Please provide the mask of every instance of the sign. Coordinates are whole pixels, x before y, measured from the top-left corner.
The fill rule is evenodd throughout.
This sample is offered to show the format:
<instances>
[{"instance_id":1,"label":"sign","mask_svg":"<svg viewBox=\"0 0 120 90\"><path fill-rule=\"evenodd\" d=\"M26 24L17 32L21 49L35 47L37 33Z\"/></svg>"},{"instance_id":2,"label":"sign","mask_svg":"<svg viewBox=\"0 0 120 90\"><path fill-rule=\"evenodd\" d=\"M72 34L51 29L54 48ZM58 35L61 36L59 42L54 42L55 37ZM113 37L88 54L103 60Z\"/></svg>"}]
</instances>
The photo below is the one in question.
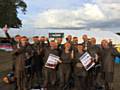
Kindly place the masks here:
<instances>
[{"instance_id":1,"label":"sign","mask_svg":"<svg viewBox=\"0 0 120 90\"><path fill-rule=\"evenodd\" d=\"M92 59L92 58L88 52L86 52L78 59L80 60L84 67L87 71L92 68L95 64L94 60L93 62Z\"/></svg>"},{"instance_id":2,"label":"sign","mask_svg":"<svg viewBox=\"0 0 120 90\"><path fill-rule=\"evenodd\" d=\"M50 54L47 61L45 65L45 67L52 69L55 69L59 61L60 63L59 57L60 59L60 57L53 54Z\"/></svg>"},{"instance_id":3,"label":"sign","mask_svg":"<svg viewBox=\"0 0 120 90\"><path fill-rule=\"evenodd\" d=\"M64 33L49 33L49 38L63 38L64 37Z\"/></svg>"}]
</instances>

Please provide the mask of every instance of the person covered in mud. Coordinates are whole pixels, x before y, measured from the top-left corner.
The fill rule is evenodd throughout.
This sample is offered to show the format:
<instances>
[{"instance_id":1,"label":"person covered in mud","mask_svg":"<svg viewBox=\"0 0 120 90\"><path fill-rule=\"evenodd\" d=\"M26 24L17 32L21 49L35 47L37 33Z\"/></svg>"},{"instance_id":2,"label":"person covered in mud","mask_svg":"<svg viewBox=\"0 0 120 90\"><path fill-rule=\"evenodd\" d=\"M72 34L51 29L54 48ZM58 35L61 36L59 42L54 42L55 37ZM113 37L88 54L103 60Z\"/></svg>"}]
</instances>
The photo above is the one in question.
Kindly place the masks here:
<instances>
[{"instance_id":1,"label":"person covered in mud","mask_svg":"<svg viewBox=\"0 0 120 90\"><path fill-rule=\"evenodd\" d=\"M32 69L31 61L32 63L33 52L31 46L28 42L28 38L26 36L22 36L24 37L21 37L20 42L20 48L17 49L12 53L17 56L16 63L15 75L17 83L17 90L27 90L31 88L31 71L32 73L31 69L32 71L31 67Z\"/></svg>"},{"instance_id":2,"label":"person covered in mud","mask_svg":"<svg viewBox=\"0 0 120 90\"><path fill-rule=\"evenodd\" d=\"M50 46L45 48L45 49L44 53L45 51L44 62L43 72L44 78L43 87L46 88L54 87L50 90L54 90L55 89L56 90L54 86L55 86L56 82L56 74L57 76L56 68L56 64L52 63L51 65L51 63L47 63L48 60L50 55L52 55L58 57L59 57L58 45L57 44L53 39L51 42L50 40ZM61 63L61 61L58 62Z\"/></svg>"},{"instance_id":3,"label":"person covered in mud","mask_svg":"<svg viewBox=\"0 0 120 90\"><path fill-rule=\"evenodd\" d=\"M85 33L82 37L83 40L82 45L86 48L83 48L87 51L90 45L90 42L88 37Z\"/></svg>"},{"instance_id":4,"label":"person covered in mud","mask_svg":"<svg viewBox=\"0 0 120 90\"><path fill-rule=\"evenodd\" d=\"M40 41L40 40L39 36L35 36L32 38L33 42L32 47L34 51L34 54L32 64L32 73L33 81L35 81L36 85L33 85L33 88L35 86L39 86L42 81L42 74L43 60L43 56L41 54L43 53L43 49L42 44Z\"/></svg>"},{"instance_id":5,"label":"person covered in mud","mask_svg":"<svg viewBox=\"0 0 120 90\"><path fill-rule=\"evenodd\" d=\"M87 84L86 80L87 72L81 62L79 58L85 53L84 48L85 47L81 44L78 44L80 45L77 45L77 50L78 50L75 55L75 57L73 61L73 67L74 79L75 83L74 81L74 89L72 90L87 90L87 86L86 88Z\"/></svg>"},{"instance_id":6,"label":"person covered in mud","mask_svg":"<svg viewBox=\"0 0 120 90\"><path fill-rule=\"evenodd\" d=\"M68 83L71 76L71 71L72 73L71 69L72 71L72 66L71 65L73 57L71 56L73 56L71 50L70 51L71 45L71 44L67 42L67 43L64 44L64 50L62 52L60 57L62 62L63 63L59 64L59 71L60 77L60 81L59 85L60 83L59 88L62 90L63 90L63 89L67 83Z\"/></svg>"},{"instance_id":7,"label":"person covered in mud","mask_svg":"<svg viewBox=\"0 0 120 90\"><path fill-rule=\"evenodd\" d=\"M120 57L120 53L113 47L110 46L108 40L102 40L101 45L101 55L102 65L103 79L105 82L104 81L106 90L113 90L113 84L114 70L114 62L115 56L116 56Z\"/></svg>"}]
</instances>

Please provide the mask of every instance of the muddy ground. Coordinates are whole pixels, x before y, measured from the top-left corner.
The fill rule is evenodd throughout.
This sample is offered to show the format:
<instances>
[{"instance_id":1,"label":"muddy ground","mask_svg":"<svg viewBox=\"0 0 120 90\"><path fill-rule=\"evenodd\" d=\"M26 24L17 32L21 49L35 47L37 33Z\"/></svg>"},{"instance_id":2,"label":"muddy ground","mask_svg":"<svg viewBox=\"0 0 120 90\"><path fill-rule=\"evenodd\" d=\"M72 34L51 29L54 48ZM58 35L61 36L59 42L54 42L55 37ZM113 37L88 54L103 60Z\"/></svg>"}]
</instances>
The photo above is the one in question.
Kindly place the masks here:
<instances>
[{"instance_id":1,"label":"muddy ground","mask_svg":"<svg viewBox=\"0 0 120 90\"><path fill-rule=\"evenodd\" d=\"M13 85L6 84L2 82L2 77L6 75L11 69L12 61L11 60L11 56L10 52L8 52L0 51L0 90L12 90L11 86ZM115 64L115 68L114 79L114 90L120 90L120 64Z\"/></svg>"}]
</instances>

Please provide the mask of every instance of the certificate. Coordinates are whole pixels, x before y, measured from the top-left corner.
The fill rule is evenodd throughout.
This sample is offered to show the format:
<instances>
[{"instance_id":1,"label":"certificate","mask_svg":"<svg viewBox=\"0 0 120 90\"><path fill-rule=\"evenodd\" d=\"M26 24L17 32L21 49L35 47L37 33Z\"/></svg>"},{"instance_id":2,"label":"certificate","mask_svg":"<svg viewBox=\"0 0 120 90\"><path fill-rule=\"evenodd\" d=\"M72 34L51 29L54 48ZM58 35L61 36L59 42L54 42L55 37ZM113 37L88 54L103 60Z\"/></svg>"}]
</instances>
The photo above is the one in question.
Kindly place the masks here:
<instances>
[{"instance_id":1,"label":"certificate","mask_svg":"<svg viewBox=\"0 0 120 90\"><path fill-rule=\"evenodd\" d=\"M85 52L79 59L83 65L84 67L87 71L92 68L95 64L95 63L92 59L91 55L87 52Z\"/></svg>"},{"instance_id":2,"label":"certificate","mask_svg":"<svg viewBox=\"0 0 120 90\"><path fill-rule=\"evenodd\" d=\"M60 60L59 57L60 59L60 57L53 54L50 54L48 57L48 59L45 65L45 67L52 69L55 69L57 65Z\"/></svg>"}]
</instances>

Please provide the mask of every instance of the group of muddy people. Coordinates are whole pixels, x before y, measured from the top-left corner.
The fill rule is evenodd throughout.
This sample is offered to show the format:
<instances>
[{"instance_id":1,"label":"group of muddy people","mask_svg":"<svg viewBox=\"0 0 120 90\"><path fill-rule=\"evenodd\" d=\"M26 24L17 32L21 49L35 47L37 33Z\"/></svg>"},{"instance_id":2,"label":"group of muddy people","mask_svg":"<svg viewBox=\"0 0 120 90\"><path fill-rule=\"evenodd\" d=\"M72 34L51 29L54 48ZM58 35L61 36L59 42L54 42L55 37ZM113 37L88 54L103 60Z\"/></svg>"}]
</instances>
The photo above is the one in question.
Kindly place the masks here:
<instances>
[{"instance_id":1,"label":"group of muddy people","mask_svg":"<svg viewBox=\"0 0 120 90\"><path fill-rule=\"evenodd\" d=\"M120 57L120 54L116 49L112 43L113 42L106 39L105 39L101 41L101 44L96 44L96 38L94 37L88 38L88 37L85 33L82 37L83 41L82 43L78 43L78 37L72 37L72 35L67 35L69 36L65 37L66 41L64 44L62 44L63 38L57 38L53 40L51 40L44 36L40 36L42 37L36 36L32 37L33 43L29 43L29 39L25 36L16 35L15 38L11 38L8 32L9 31L5 31L7 38L11 39L10 41L13 48L12 54L13 60L12 70L14 73L15 80L14 85L14 89L12 90L30 90L33 88L38 88L41 90L113 90L113 86L114 68L114 59L116 56ZM86 52L88 52L92 58L90 59L96 64L88 70L86 70L82 63L81 64L80 57ZM50 54L52 54L59 57L59 61L58 61L57 65L51 64L48 65L56 68L53 68L45 67L47 61Z\"/></svg>"}]
</instances>

